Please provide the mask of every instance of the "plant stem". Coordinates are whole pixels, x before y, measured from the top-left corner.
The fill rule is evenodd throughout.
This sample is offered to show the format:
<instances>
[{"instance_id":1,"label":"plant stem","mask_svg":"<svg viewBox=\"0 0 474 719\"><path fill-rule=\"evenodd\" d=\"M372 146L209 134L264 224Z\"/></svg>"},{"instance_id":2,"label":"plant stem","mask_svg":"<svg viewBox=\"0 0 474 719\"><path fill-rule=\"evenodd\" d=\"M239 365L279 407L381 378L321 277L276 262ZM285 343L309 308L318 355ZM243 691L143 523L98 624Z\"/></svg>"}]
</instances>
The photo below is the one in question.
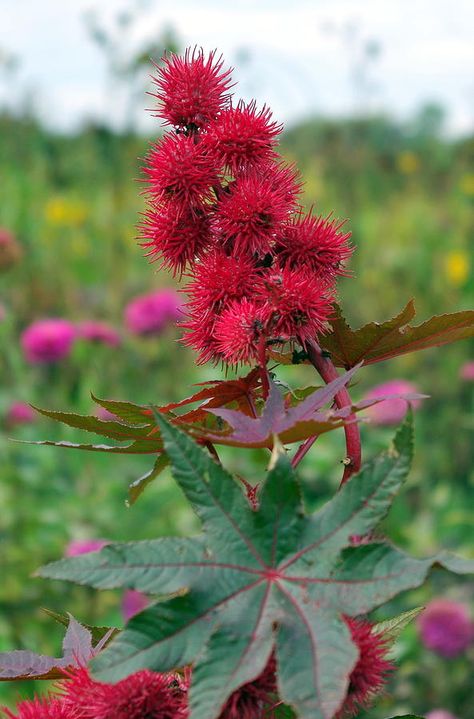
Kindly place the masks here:
<instances>
[{"instance_id":1,"label":"plant stem","mask_svg":"<svg viewBox=\"0 0 474 719\"><path fill-rule=\"evenodd\" d=\"M344 470L341 482L341 486L354 474L360 470L361 464L361 445L359 428L354 415L352 414L347 417L348 424L344 424L344 428L346 443L346 457L344 461ZM321 349L317 343L309 340L306 344L306 350L310 361L326 383L327 384L337 378L338 374L330 358L324 355ZM352 404L350 396L345 386L335 396L335 403L339 410ZM298 451L303 450L304 444Z\"/></svg>"},{"instance_id":2,"label":"plant stem","mask_svg":"<svg viewBox=\"0 0 474 719\"><path fill-rule=\"evenodd\" d=\"M293 467L296 467L316 441L319 435L314 436L310 437L303 442L298 449L292 459L291 463Z\"/></svg>"}]
</instances>

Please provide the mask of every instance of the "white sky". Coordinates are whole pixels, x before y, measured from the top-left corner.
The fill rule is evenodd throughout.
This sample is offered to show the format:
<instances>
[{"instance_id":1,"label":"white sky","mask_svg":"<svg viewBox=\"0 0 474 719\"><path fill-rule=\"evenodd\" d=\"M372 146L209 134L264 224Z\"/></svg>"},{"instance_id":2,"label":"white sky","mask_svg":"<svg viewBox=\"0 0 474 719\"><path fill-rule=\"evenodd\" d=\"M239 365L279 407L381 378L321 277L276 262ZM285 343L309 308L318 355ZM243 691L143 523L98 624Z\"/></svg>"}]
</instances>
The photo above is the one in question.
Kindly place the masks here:
<instances>
[{"instance_id":1,"label":"white sky","mask_svg":"<svg viewBox=\"0 0 474 719\"><path fill-rule=\"evenodd\" d=\"M148 5L130 37L130 47L137 47L141 41L158 36L165 26L172 26L184 45L199 45L207 49L218 48L237 69L235 76L241 80L240 92L247 98L252 95L271 106L277 118L289 122L315 111L325 114L340 114L365 107L392 111L403 118L427 101L442 103L448 109L448 126L451 132L471 132L474 124L474 0L140 0ZM121 98L108 87L103 56L89 39L83 16L88 9L95 8L100 19L110 24L120 10L132 4L134 0L0 0L0 50L12 52L22 60L14 84L0 75L0 103L14 103L26 96L35 99L43 117L52 125L65 129L75 126L88 117L117 119L121 113ZM354 65L364 44L373 39L381 45L381 54L370 66L369 78L373 90L364 93L354 81ZM142 110L151 103L144 97L138 114L145 126L151 121ZM250 61L239 60L242 49L250 53Z\"/></svg>"}]
</instances>

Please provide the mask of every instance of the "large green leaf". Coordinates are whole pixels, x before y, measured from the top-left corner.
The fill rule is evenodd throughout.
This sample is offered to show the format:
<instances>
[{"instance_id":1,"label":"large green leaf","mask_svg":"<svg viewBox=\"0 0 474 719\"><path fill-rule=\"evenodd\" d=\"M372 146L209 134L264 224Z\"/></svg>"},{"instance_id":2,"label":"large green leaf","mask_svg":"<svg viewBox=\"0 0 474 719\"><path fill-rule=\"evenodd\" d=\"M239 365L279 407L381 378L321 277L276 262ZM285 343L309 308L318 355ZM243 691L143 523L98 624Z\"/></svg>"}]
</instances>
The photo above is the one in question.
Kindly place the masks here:
<instances>
[{"instance_id":1,"label":"large green leaf","mask_svg":"<svg viewBox=\"0 0 474 719\"><path fill-rule=\"evenodd\" d=\"M334 365L348 369L363 361L365 365L383 361L397 356L432 347L439 346L474 336L474 310L469 310L436 316L418 325L413 326L408 324L416 315L413 299L411 300L401 312L393 318L382 323L372 322L353 330L344 317L340 308L335 305L335 315L331 322L331 331L320 338L321 347L330 354ZM290 353L273 353L276 360L285 363L292 363L295 357ZM304 356L298 361L309 361Z\"/></svg>"},{"instance_id":2,"label":"large green leaf","mask_svg":"<svg viewBox=\"0 0 474 719\"><path fill-rule=\"evenodd\" d=\"M194 661L193 679L190 695L191 719L215 719L231 693L260 674L273 650L277 654L279 695L285 704L291 705L301 719L331 719L341 707L358 654L343 617L367 612L403 590L420 585L433 563L450 564L449 558L413 559L386 544L366 544L360 541L383 518L408 471L412 454L411 418L403 424L389 450L364 468L321 511L310 517L304 513L297 479L283 450L278 451L261 490L257 510L248 503L239 484L185 434L156 415L175 479L202 521L203 535L192 539L171 538L128 544L108 545L98 553L63 560L41 569L40 576L71 580L97 587L129 587L150 593L169 594L132 619L125 629L92 664L94 672L102 680L115 681L145 666L162 672ZM458 569L474 569L474 563L463 563Z\"/></svg>"}]
</instances>

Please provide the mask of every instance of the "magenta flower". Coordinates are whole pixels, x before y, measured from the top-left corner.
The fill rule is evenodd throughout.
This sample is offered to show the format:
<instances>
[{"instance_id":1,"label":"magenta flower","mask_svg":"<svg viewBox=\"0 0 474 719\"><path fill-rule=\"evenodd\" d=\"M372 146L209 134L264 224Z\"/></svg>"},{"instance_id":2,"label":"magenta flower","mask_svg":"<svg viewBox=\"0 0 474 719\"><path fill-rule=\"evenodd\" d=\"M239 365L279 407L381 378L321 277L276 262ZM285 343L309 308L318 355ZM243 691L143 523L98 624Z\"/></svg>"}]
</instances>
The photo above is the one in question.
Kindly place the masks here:
<instances>
[{"instance_id":1,"label":"magenta flower","mask_svg":"<svg viewBox=\"0 0 474 719\"><path fill-rule=\"evenodd\" d=\"M469 645L474 638L474 625L471 620L468 608L459 602L440 598L430 602L418 620L418 627L422 643L429 649L446 658L452 658L462 653Z\"/></svg>"},{"instance_id":2,"label":"magenta flower","mask_svg":"<svg viewBox=\"0 0 474 719\"><path fill-rule=\"evenodd\" d=\"M458 719L452 713L444 709L435 709L426 714L426 719Z\"/></svg>"},{"instance_id":3,"label":"magenta flower","mask_svg":"<svg viewBox=\"0 0 474 719\"><path fill-rule=\"evenodd\" d=\"M125 590L122 600L122 614L126 622L147 607L149 603L149 600L147 596L140 592L135 590Z\"/></svg>"},{"instance_id":4,"label":"magenta flower","mask_svg":"<svg viewBox=\"0 0 474 719\"><path fill-rule=\"evenodd\" d=\"M37 416L34 410L29 404L22 402L13 402L8 409L6 415L6 424L11 427L16 425L27 424L35 422Z\"/></svg>"},{"instance_id":5,"label":"magenta flower","mask_svg":"<svg viewBox=\"0 0 474 719\"><path fill-rule=\"evenodd\" d=\"M125 322L128 329L131 333L142 336L159 334L170 324L175 322L181 315L181 302L177 292L171 289L164 289L137 297L128 304L125 310Z\"/></svg>"},{"instance_id":6,"label":"magenta flower","mask_svg":"<svg viewBox=\"0 0 474 719\"><path fill-rule=\"evenodd\" d=\"M119 332L112 326L104 322L92 320L79 323L78 330L78 336L86 340L103 344L115 347L121 345L121 338Z\"/></svg>"},{"instance_id":7,"label":"magenta flower","mask_svg":"<svg viewBox=\"0 0 474 719\"><path fill-rule=\"evenodd\" d=\"M53 363L69 355L74 341L76 337L76 330L73 324L66 320L62 319L53 318L38 321L30 325L23 333L21 337L21 343L23 351L28 362L35 364L48 363Z\"/></svg>"},{"instance_id":8,"label":"magenta flower","mask_svg":"<svg viewBox=\"0 0 474 719\"><path fill-rule=\"evenodd\" d=\"M407 400L398 398L396 399L387 399L367 409L367 414L373 423L379 425L389 425L398 424L405 417L409 404ZM410 394L418 392L418 388L410 382L401 379L399 380L392 380L374 387L366 394L365 399L376 399L387 395L400 394ZM420 400L413 400L409 402L414 409L418 408L420 404Z\"/></svg>"},{"instance_id":9,"label":"magenta flower","mask_svg":"<svg viewBox=\"0 0 474 719\"><path fill-rule=\"evenodd\" d=\"M471 361L464 364L460 369L459 375L460 379L467 381L474 381L474 361Z\"/></svg>"},{"instance_id":10,"label":"magenta flower","mask_svg":"<svg viewBox=\"0 0 474 719\"><path fill-rule=\"evenodd\" d=\"M74 540L70 541L65 550L65 557L71 557L100 550L108 543L107 540L99 539L86 539L84 540Z\"/></svg>"}]
</instances>

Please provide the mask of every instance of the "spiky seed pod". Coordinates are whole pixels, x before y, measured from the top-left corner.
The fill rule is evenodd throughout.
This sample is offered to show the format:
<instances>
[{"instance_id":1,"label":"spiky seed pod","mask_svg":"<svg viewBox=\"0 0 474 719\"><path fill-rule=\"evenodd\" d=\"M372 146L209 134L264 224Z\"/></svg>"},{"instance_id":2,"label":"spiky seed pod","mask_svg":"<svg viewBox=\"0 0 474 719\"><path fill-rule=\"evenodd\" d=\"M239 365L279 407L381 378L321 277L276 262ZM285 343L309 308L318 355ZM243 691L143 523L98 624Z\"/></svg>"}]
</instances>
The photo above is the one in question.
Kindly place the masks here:
<instances>
[{"instance_id":1,"label":"spiky seed pod","mask_svg":"<svg viewBox=\"0 0 474 719\"><path fill-rule=\"evenodd\" d=\"M247 363L258 358L258 353L261 341L265 339L265 334L267 318L264 308L251 300L244 298L239 301L235 300L223 311L216 321L213 334L219 355L229 364Z\"/></svg>"},{"instance_id":2,"label":"spiky seed pod","mask_svg":"<svg viewBox=\"0 0 474 719\"><path fill-rule=\"evenodd\" d=\"M149 251L145 254L153 261L161 261L163 267L171 270L174 275L181 275L189 265L195 261L212 241L209 216L206 206L201 203L193 206L184 207L179 203L170 200L148 210L139 226L141 245Z\"/></svg>"},{"instance_id":3,"label":"spiky seed pod","mask_svg":"<svg viewBox=\"0 0 474 719\"><path fill-rule=\"evenodd\" d=\"M300 214L287 223L275 245L275 252L281 265L287 265L291 267L305 266L320 277L330 282L334 280L335 276L347 274L345 266L353 251L353 247L349 244L351 233L342 231L344 223L330 217L304 215Z\"/></svg>"},{"instance_id":4,"label":"spiky seed pod","mask_svg":"<svg viewBox=\"0 0 474 719\"><path fill-rule=\"evenodd\" d=\"M79 719L151 719L186 719L188 713L187 706L187 682L178 674L161 674L147 670L143 670L129 676L113 685L94 681L86 669L80 669L71 674L71 678L63 683L64 702L75 710Z\"/></svg>"},{"instance_id":5,"label":"spiky seed pod","mask_svg":"<svg viewBox=\"0 0 474 719\"><path fill-rule=\"evenodd\" d=\"M376 697L384 688L391 673L394 669L393 663L387 659L388 645L386 638L381 634L374 632L373 625L367 620L356 618L346 617L345 621L350 629L352 640L359 650L359 658L350 676L347 696L335 719L348 719L357 715L361 710L370 706Z\"/></svg>"},{"instance_id":6,"label":"spiky seed pod","mask_svg":"<svg viewBox=\"0 0 474 719\"><path fill-rule=\"evenodd\" d=\"M205 316L211 313L220 313L233 300L240 299L253 293L261 280L254 261L250 256L237 257L226 255L222 249L215 248L203 256L199 263L195 263L190 283L185 288L189 298L187 305L193 313L198 313Z\"/></svg>"},{"instance_id":7,"label":"spiky seed pod","mask_svg":"<svg viewBox=\"0 0 474 719\"><path fill-rule=\"evenodd\" d=\"M181 204L183 210L188 209L193 205L212 198L212 186L218 182L218 176L214 158L202 143L195 143L193 138L183 135L167 134L160 143L153 146L146 159L146 165L143 170L147 176L148 194L152 197L154 202L173 199Z\"/></svg>"},{"instance_id":8,"label":"spiky seed pod","mask_svg":"<svg viewBox=\"0 0 474 719\"><path fill-rule=\"evenodd\" d=\"M286 267L281 270L269 272L264 284L264 290L257 293L258 298L263 304L271 325L272 336L287 341L297 341L303 344L308 340L325 331L332 312L333 296L325 284L316 276L303 267L293 269Z\"/></svg>"},{"instance_id":9,"label":"spiky seed pod","mask_svg":"<svg viewBox=\"0 0 474 719\"><path fill-rule=\"evenodd\" d=\"M217 56L214 50L206 58L202 49L188 48L183 57L173 54L164 58L164 64L157 68L157 75L153 80L158 89L154 96L159 100L160 106L156 114L168 124L191 131L197 128L202 128L215 119L228 101L228 91L232 86L231 69L225 69L222 56Z\"/></svg>"},{"instance_id":10,"label":"spiky seed pod","mask_svg":"<svg viewBox=\"0 0 474 719\"><path fill-rule=\"evenodd\" d=\"M215 121L210 125L204 138L205 143L223 167L236 177L241 170L248 168L253 168L276 158L275 146L277 142L277 137L282 131L282 126L272 120L271 110L265 106L258 112L254 100L248 104L239 101L236 107L230 107L223 110Z\"/></svg>"},{"instance_id":11,"label":"spiky seed pod","mask_svg":"<svg viewBox=\"0 0 474 719\"><path fill-rule=\"evenodd\" d=\"M271 252L274 240L282 225L296 208L296 200L300 187L294 169L284 165L268 164L261 168L244 172L229 187L229 192L222 197L217 207L214 220L214 228L222 236L224 243L235 256L254 254L261 256Z\"/></svg>"}]
</instances>

